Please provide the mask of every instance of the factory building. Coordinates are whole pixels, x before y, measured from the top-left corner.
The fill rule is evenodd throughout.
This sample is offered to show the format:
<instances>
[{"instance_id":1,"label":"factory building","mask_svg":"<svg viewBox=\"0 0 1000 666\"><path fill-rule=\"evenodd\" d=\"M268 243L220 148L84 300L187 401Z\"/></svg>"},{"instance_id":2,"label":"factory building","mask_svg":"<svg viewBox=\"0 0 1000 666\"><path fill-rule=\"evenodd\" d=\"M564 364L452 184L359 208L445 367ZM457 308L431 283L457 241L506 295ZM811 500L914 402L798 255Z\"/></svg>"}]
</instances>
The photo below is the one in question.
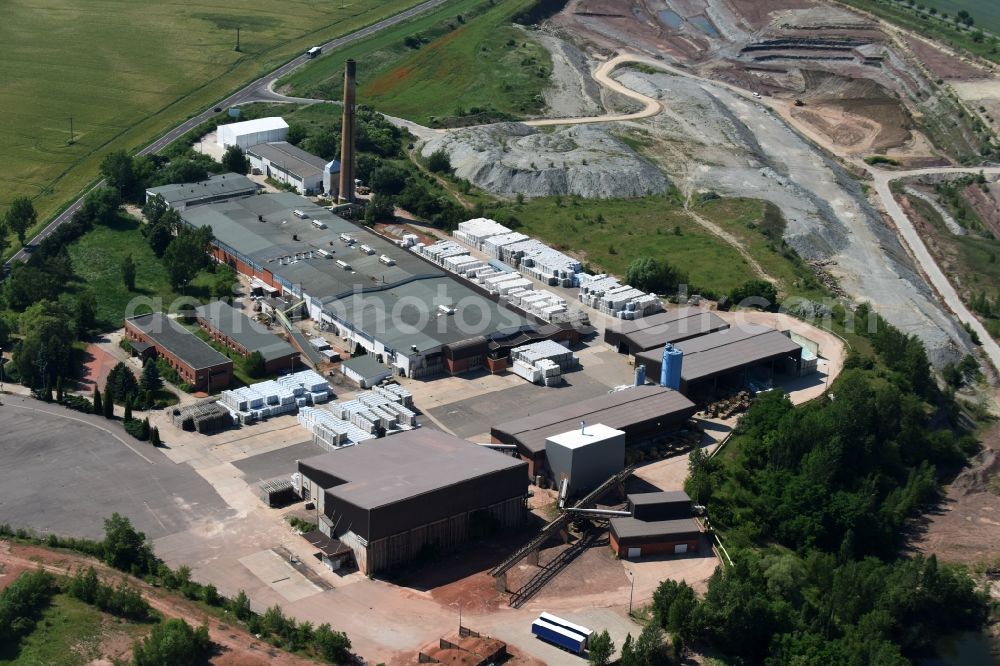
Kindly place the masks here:
<instances>
[{"instance_id":1,"label":"factory building","mask_svg":"<svg viewBox=\"0 0 1000 666\"><path fill-rule=\"evenodd\" d=\"M341 367L342 373L362 388L371 388L392 375L392 371L369 354L362 355L342 362Z\"/></svg>"},{"instance_id":2,"label":"factory building","mask_svg":"<svg viewBox=\"0 0 1000 666\"><path fill-rule=\"evenodd\" d=\"M546 460L546 443L549 437L579 428L580 422L599 424L625 432L625 446L634 446L657 438L682 426L696 411L695 405L680 393L664 387L651 385L634 387L535 414L491 427L491 439L496 443L516 445L518 455L529 463L529 475L552 477L552 472Z\"/></svg>"},{"instance_id":3,"label":"factory building","mask_svg":"<svg viewBox=\"0 0 1000 666\"><path fill-rule=\"evenodd\" d=\"M289 125L280 117L268 117L217 126L217 144L224 149L236 144L245 151L252 146L273 142L286 141Z\"/></svg>"},{"instance_id":4,"label":"factory building","mask_svg":"<svg viewBox=\"0 0 1000 666\"><path fill-rule=\"evenodd\" d=\"M313 155L285 141L279 141L254 145L245 150L253 172L294 187L299 194L310 195L323 193L327 167L335 164L339 173L339 162L329 162Z\"/></svg>"},{"instance_id":5,"label":"factory building","mask_svg":"<svg viewBox=\"0 0 1000 666\"><path fill-rule=\"evenodd\" d=\"M626 432L600 424L591 424L582 423L579 428L545 438L545 455L555 486L560 489L565 481L568 498L576 498L596 488L610 477L625 468Z\"/></svg>"},{"instance_id":6,"label":"factory building","mask_svg":"<svg viewBox=\"0 0 1000 666\"><path fill-rule=\"evenodd\" d=\"M195 308L196 322L216 341L244 356L248 356L254 352L258 352L263 356L266 374L279 374L293 371L298 363L300 355L292 346L279 337L269 332L265 327L251 319L241 311L221 301L217 301Z\"/></svg>"},{"instance_id":7,"label":"factory building","mask_svg":"<svg viewBox=\"0 0 1000 666\"><path fill-rule=\"evenodd\" d=\"M243 198L254 195L260 190L260 186L245 176L233 173L227 173L212 176L205 180L192 183L172 184L146 189L146 202L158 195L162 197L169 207L179 212L191 207Z\"/></svg>"},{"instance_id":8,"label":"factory building","mask_svg":"<svg viewBox=\"0 0 1000 666\"><path fill-rule=\"evenodd\" d=\"M406 562L429 549L448 552L497 529L502 530L522 525L526 515L527 477L526 463L432 429L418 429L389 437L372 444L345 448L298 462L298 480L303 498L316 500L320 516L320 531L350 548L361 572L369 574Z\"/></svg>"},{"instance_id":9,"label":"factory building","mask_svg":"<svg viewBox=\"0 0 1000 666\"><path fill-rule=\"evenodd\" d=\"M781 332L766 326L748 324L718 331L676 343L672 347L682 353L679 390L689 396L699 390L724 386L742 387L749 382L769 383L776 372L798 376L801 371L802 347ZM645 365L648 377L661 376L662 350L654 348L636 354L635 363Z\"/></svg>"},{"instance_id":10,"label":"factory building","mask_svg":"<svg viewBox=\"0 0 1000 666\"><path fill-rule=\"evenodd\" d=\"M666 343L674 344L704 335L729 328L729 324L714 313L703 308L684 307L673 310L654 314L638 319L615 321L605 329L604 341L621 353L634 356L640 352L663 348Z\"/></svg>"},{"instance_id":11,"label":"factory building","mask_svg":"<svg viewBox=\"0 0 1000 666\"><path fill-rule=\"evenodd\" d=\"M142 361L152 357L161 357L178 373L182 381L193 386L195 390L211 392L226 388L232 382L233 362L162 312L157 312L136 316L125 320L125 336L134 351Z\"/></svg>"},{"instance_id":12,"label":"factory building","mask_svg":"<svg viewBox=\"0 0 1000 666\"><path fill-rule=\"evenodd\" d=\"M699 549L702 532L698 524L692 517L692 500L682 491L670 491L633 494L628 495L628 510L633 514L629 517L613 517L610 522L610 533L611 547L619 557L631 559L660 554L683 554L695 552Z\"/></svg>"},{"instance_id":13,"label":"factory building","mask_svg":"<svg viewBox=\"0 0 1000 666\"><path fill-rule=\"evenodd\" d=\"M200 207L185 212L182 216L188 226L213 228L213 257L261 284L280 290L282 295L294 304L302 304L308 316L394 369L394 373L418 378L448 371L444 347L482 338L485 342L478 363L482 365L494 339L536 335L542 328L427 261L385 239L291 193L277 193ZM547 329L549 336L561 335L562 328Z\"/></svg>"}]
</instances>

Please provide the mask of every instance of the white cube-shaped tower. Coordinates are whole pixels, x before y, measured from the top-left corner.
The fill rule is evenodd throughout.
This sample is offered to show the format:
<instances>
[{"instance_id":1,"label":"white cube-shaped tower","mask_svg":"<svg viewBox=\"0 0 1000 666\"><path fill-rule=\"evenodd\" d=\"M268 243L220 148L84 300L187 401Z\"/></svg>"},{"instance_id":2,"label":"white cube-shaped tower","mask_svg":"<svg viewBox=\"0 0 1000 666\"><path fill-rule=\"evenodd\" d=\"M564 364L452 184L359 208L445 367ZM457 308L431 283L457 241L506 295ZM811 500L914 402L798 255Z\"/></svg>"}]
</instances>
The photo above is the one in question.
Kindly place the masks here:
<instances>
[{"instance_id":1,"label":"white cube-shaped tower","mask_svg":"<svg viewBox=\"0 0 1000 666\"><path fill-rule=\"evenodd\" d=\"M568 479L568 497L577 497L594 489L613 475L624 469L625 461L625 432L601 424L583 424L577 429L546 438L546 460L557 488L561 486L563 479Z\"/></svg>"}]
</instances>

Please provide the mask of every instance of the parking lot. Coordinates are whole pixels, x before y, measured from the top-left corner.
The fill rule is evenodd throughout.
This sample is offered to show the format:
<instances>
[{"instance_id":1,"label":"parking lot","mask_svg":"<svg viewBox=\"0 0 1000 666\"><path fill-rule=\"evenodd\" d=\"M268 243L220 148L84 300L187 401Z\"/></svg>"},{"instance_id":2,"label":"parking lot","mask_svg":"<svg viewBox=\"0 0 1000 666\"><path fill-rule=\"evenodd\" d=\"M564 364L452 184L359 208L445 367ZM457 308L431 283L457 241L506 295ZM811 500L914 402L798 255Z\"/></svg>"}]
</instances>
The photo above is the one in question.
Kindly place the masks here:
<instances>
[{"instance_id":1,"label":"parking lot","mask_svg":"<svg viewBox=\"0 0 1000 666\"><path fill-rule=\"evenodd\" d=\"M189 467L175 465L162 451L131 439L119 427L104 420L19 396L5 396L0 410L0 521L41 532L99 539L103 534L103 520L115 512L128 516L136 527L154 539L183 531L200 522L224 520L234 513L208 482Z\"/></svg>"}]
</instances>

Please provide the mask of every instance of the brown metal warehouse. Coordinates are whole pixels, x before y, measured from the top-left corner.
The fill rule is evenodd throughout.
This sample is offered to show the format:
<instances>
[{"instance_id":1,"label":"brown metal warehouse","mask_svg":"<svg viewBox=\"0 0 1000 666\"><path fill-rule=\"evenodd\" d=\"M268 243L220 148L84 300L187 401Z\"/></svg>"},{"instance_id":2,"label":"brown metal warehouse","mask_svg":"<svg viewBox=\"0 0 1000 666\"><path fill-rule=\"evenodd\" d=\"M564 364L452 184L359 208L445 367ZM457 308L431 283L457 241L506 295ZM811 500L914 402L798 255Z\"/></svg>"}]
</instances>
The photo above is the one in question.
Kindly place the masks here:
<instances>
[{"instance_id":1,"label":"brown metal warehouse","mask_svg":"<svg viewBox=\"0 0 1000 666\"><path fill-rule=\"evenodd\" d=\"M361 572L371 573L411 560L422 552L448 551L491 531L520 525L526 516L527 465L521 461L427 427L300 461L297 469L302 476L303 496L317 501L321 531L350 547Z\"/></svg>"},{"instance_id":2,"label":"brown metal warehouse","mask_svg":"<svg viewBox=\"0 0 1000 666\"><path fill-rule=\"evenodd\" d=\"M722 330L674 344L683 354L680 390L687 395L709 384L733 380L742 386L754 371L760 371L772 377L776 370L798 375L801 367L802 347L781 332L765 326L755 325L744 325L739 327ZM654 380L659 378L662 356L661 350L656 348L636 354L635 362L646 366L647 376Z\"/></svg>"},{"instance_id":3,"label":"brown metal warehouse","mask_svg":"<svg viewBox=\"0 0 1000 666\"><path fill-rule=\"evenodd\" d=\"M551 436L578 429L581 420L593 424L599 424L626 432L626 445L635 445L654 438L678 427L694 414L696 407L692 402L678 392L659 386L639 386L600 396L491 427L491 438L496 443L516 445L518 454L529 463L529 472L532 476L548 474L545 458L546 439Z\"/></svg>"},{"instance_id":4,"label":"brown metal warehouse","mask_svg":"<svg viewBox=\"0 0 1000 666\"><path fill-rule=\"evenodd\" d=\"M729 328L729 324L714 313L703 308L686 307L654 314L634 320L617 320L607 327L604 334L604 341L622 353L633 355L653 349L662 349L666 343L675 344L704 335Z\"/></svg>"}]
</instances>

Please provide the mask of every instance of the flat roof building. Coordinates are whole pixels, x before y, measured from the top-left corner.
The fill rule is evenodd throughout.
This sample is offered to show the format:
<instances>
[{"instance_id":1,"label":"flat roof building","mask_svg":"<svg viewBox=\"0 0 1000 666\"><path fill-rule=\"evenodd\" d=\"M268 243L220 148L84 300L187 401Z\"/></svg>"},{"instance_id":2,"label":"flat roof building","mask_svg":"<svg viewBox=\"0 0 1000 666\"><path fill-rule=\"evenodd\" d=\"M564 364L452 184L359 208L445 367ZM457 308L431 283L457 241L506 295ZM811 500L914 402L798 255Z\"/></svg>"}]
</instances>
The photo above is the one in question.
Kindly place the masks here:
<instances>
[{"instance_id":1,"label":"flat roof building","mask_svg":"<svg viewBox=\"0 0 1000 666\"><path fill-rule=\"evenodd\" d=\"M250 159L251 168L258 170L261 174L278 182L293 186L300 195L324 193L324 172L330 162L307 152L285 141L279 141L253 145L246 149L246 156ZM339 163L336 164L339 173Z\"/></svg>"},{"instance_id":2,"label":"flat roof building","mask_svg":"<svg viewBox=\"0 0 1000 666\"><path fill-rule=\"evenodd\" d=\"M633 445L654 439L680 426L696 412L696 406L680 393L664 387L651 385L631 388L600 396L496 425L490 429L493 442L516 445L518 454L529 463L529 473L533 476L551 474L545 458L546 440L550 437L579 428L580 421L597 424L624 431L626 446Z\"/></svg>"},{"instance_id":3,"label":"flat roof building","mask_svg":"<svg viewBox=\"0 0 1000 666\"><path fill-rule=\"evenodd\" d=\"M610 520L610 540L613 551L621 558L633 559L658 554L684 554L698 551L702 533L696 521L690 517L678 519L658 521L644 521L629 517L615 517Z\"/></svg>"},{"instance_id":4,"label":"flat roof building","mask_svg":"<svg viewBox=\"0 0 1000 666\"><path fill-rule=\"evenodd\" d=\"M146 189L146 201L157 195L162 196L168 206L180 212L195 206L223 202L255 195L261 187L245 176L233 173L212 175L206 180L190 183L172 184Z\"/></svg>"},{"instance_id":5,"label":"flat roof building","mask_svg":"<svg viewBox=\"0 0 1000 666\"><path fill-rule=\"evenodd\" d=\"M669 311L657 313L633 320L616 320L605 329L604 341L619 351L633 356L643 351L662 348L667 343L675 344L686 340L729 328L728 324L716 314L703 308L685 307Z\"/></svg>"},{"instance_id":6,"label":"flat roof building","mask_svg":"<svg viewBox=\"0 0 1000 666\"><path fill-rule=\"evenodd\" d=\"M291 301L304 303L310 318L328 325L333 331L392 366L397 374L418 377L445 371L442 347L481 336L514 335L537 328L521 315L505 307L417 255L294 194L270 194L192 209L181 215L186 223L194 227L211 226L214 235L212 256L242 273L280 290Z\"/></svg>"},{"instance_id":7,"label":"flat roof building","mask_svg":"<svg viewBox=\"0 0 1000 666\"><path fill-rule=\"evenodd\" d=\"M315 500L322 515L320 530L351 548L361 572L371 573L411 560L425 548L454 549L475 538L486 536L492 526L504 529L522 524L526 513L527 475L525 462L426 427L299 461L298 470L302 477L304 496Z\"/></svg>"},{"instance_id":8,"label":"flat roof building","mask_svg":"<svg viewBox=\"0 0 1000 666\"><path fill-rule=\"evenodd\" d=\"M197 390L210 392L227 388L231 381L233 368L232 361L162 312L156 312L136 316L125 320L125 335L139 356L144 360L154 354L164 359L179 375L184 382L192 385Z\"/></svg>"},{"instance_id":9,"label":"flat roof building","mask_svg":"<svg viewBox=\"0 0 1000 666\"><path fill-rule=\"evenodd\" d=\"M561 489L565 481L567 497L574 498L592 490L625 467L625 432L597 423L583 425L573 430L551 436L546 439L545 455L556 487Z\"/></svg>"},{"instance_id":10,"label":"flat roof building","mask_svg":"<svg viewBox=\"0 0 1000 666\"><path fill-rule=\"evenodd\" d=\"M211 303L197 307L195 313L197 322L212 338L243 356L247 356L254 352L259 352L264 359L265 369L268 375L294 371L300 355L288 342L270 332L261 324L254 321L240 310L233 307L222 301L216 301Z\"/></svg>"},{"instance_id":11,"label":"flat roof building","mask_svg":"<svg viewBox=\"0 0 1000 666\"><path fill-rule=\"evenodd\" d=\"M686 394L690 394L710 384L714 386L721 382L730 382L743 386L756 371L770 379L777 370L798 376L802 353L802 347L781 332L766 326L747 324L675 343L675 347L683 352L680 390ZM655 378L660 376L662 352L659 348L637 353L635 362L645 364L648 377Z\"/></svg>"},{"instance_id":12,"label":"flat roof building","mask_svg":"<svg viewBox=\"0 0 1000 666\"><path fill-rule=\"evenodd\" d=\"M368 354L363 355L343 361L341 365L341 370L343 374L363 388L370 388L392 375L391 369L380 363L372 356Z\"/></svg>"}]
</instances>

